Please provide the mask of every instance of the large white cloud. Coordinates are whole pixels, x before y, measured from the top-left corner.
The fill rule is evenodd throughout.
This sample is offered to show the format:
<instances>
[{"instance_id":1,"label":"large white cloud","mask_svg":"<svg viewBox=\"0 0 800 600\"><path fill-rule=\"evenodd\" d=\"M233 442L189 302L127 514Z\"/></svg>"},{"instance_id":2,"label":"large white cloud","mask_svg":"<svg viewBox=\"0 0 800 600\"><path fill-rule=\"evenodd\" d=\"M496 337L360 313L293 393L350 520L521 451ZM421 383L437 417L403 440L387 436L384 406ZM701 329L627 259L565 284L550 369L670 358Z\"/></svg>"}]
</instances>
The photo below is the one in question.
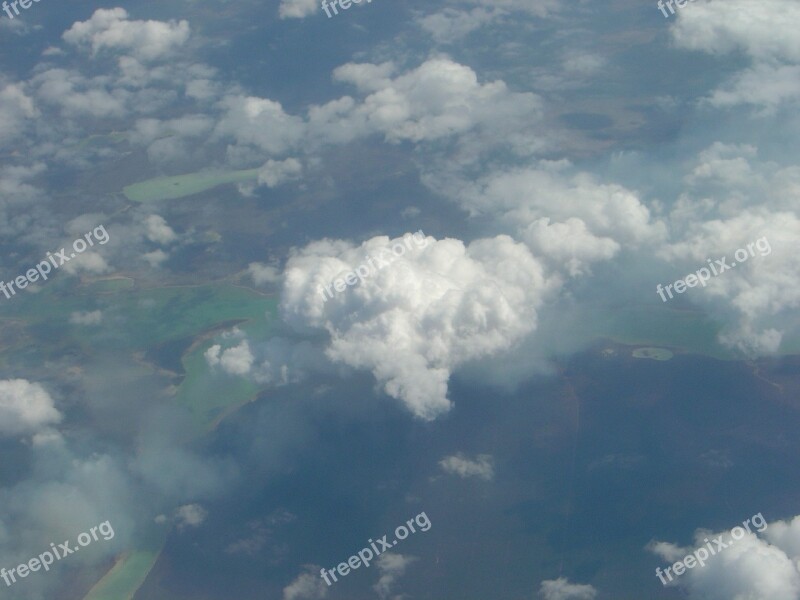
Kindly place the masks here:
<instances>
[{"instance_id":1,"label":"large white cloud","mask_svg":"<svg viewBox=\"0 0 800 600\"><path fill-rule=\"evenodd\" d=\"M446 384L452 371L466 361L506 350L537 327L537 311L549 293L558 287L559 279L547 277L543 267L525 246L507 236L478 240L466 245L459 240L426 238L426 246L415 247L360 282L327 300L319 291L358 266L368 264L367 256L389 261L387 247L401 255L403 237L392 240L382 235L355 246L347 242L325 240L313 243L295 252L285 266L282 311L286 319L297 328L324 328L332 338L326 354L333 360L371 371L389 395L401 399L416 416L429 420L450 409Z\"/></svg>"}]
</instances>

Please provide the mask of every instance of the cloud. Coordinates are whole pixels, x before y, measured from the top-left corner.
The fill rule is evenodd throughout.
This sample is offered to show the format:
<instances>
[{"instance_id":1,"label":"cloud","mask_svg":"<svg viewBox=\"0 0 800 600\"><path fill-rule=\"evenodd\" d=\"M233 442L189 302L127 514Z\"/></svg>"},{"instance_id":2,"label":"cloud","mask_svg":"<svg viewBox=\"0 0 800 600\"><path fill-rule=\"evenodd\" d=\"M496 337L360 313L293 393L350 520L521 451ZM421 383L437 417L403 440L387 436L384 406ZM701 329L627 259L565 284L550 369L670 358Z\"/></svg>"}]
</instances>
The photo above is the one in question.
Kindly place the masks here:
<instances>
[{"instance_id":1,"label":"cloud","mask_svg":"<svg viewBox=\"0 0 800 600\"><path fill-rule=\"evenodd\" d=\"M514 13L524 12L536 17L546 18L560 10L560 0L449 0L451 5L431 13L417 16L416 21L421 28L432 36L437 43L448 44L458 41L473 31L485 26L506 20L510 21L515 17Z\"/></svg>"},{"instance_id":2,"label":"cloud","mask_svg":"<svg viewBox=\"0 0 800 600\"><path fill-rule=\"evenodd\" d=\"M800 304L800 219L792 212L772 212L765 208L752 208L728 219L714 219L689 226L682 239L664 247L659 253L664 258L679 262L684 272L692 272L702 267L708 267L707 260L727 259L726 264L736 266L709 280L706 287L692 297L698 301L727 307L732 316L720 339L726 345L737 348L749 355L770 354L778 350L783 332L796 328L797 324L789 317ZM735 253L741 249L747 255L746 260L735 260ZM749 243L752 252L746 251Z\"/></svg>"},{"instance_id":3,"label":"cloud","mask_svg":"<svg viewBox=\"0 0 800 600\"><path fill-rule=\"evenodd\" d=\"M24 379L12 379L10 380L0 380L0 435L8 437L37 433L52 425L59 423L62 419L61 413L55 408L53 400L45 389L39 383L32 383Z\"/></svg>"},{"instance_id":4,"label":"cloud","mask_svg":"<svg viewBox=\"0 0 800 600\"><path fill-rule=\"evenodd\" d=\"M302 118L287 114L279 102L268 99L239 95L228 95L219 102L218 106L223 112L214 129L214 137L222 139L232 138L238 145L249 146L272 155L281 154L297 146L305 134L305 128Z\"/></svg>"},{"instance_id":5,"label":"cloud","mask_svg":"<svg viewBox=\"0 0 800 600\"><path fill-rule=\"evenodd\" d=\"M156 250L148 253L144 253L142 257L153 269L158 267L169 258L169 255L161 249Z\"/></svg>"},{"instance_id":6,"label":"cloud","mask_svg":"<svg viewBox=\"0 0 800 600\"><path fill-rule=\"evenodd\" d=\"M0 144L6 145L19 137L38 114L32 98L25 93L23 85L3 83L0 89Z\"/></svg>"},{"instance_id":7,"label":"cloud","mask_svg":"<svg viewBox=\"0 0 800 600\"><path fill-rule=\"evenodd\" d=\"M447 381L452 371L464 362L504 351L537 328L537 310L559 283L546 277L543 267L525 246L506 236L477 240L467 245L458 240L426 238L424 246L412 248L412 237L400 238L375 237L356 247L347 242L324 240L295 251L286 263L281 307L285 319L298 330L325 329L331 337L326 353L331 360L371 371L388 395L402 400L417 417L430 420L449 410L451 404L447 396ZM367 265L367 256L382 262L394 261L327 301L320 290L360 265ZM404 238L410 250L405 251Z\"/></svg>"},{"instance_id":8,"label":"cloud","mask_svg":"<svg viewBox=\"0 0 800 600\"><path fill-rule=\"evenodd\" d=\"M98 54L103 49L117 50L128 52L139 60L150 61L167 56L186 43L190 35L190 29L187 21L174 22L146 21L128 21L128 13L123 8L97 9L88 21L74 23L62 36L66 43L79 47L90 46L93 56Z\"/></svg>"},{"instance_id":9,"label":"cloud","mask_svg":"<svg viewBox=\"0 0 800 600\"><path fill-rule=\"evenodd\" d=\"M492 171L477 180L449 171L430 170L424 177L424 182L433 190L453 200L475 217L492 217L499 226L511 231L529 247L536 256L542 257L553 270L565 271L573 277L589 273L592 263L611 260L624 248L636 248L666 240L667 229L664 223L654 218L651 211L635 192L617 184L599 182L586 172L575 172L567 161L541 161L538 166Z\"/></svg>"},{"instance_id":10,"label":"cloud","mask_svg":"<svg viewBox=\"0 0 800 600\"><path fill-rule=\"evenodd\" d=\"M130 540L131 520L127 515L131 508L131 489L120 466L106 455L96 454L87 459L71 454L66 443L56 444L34 445L30 463L32 471L27 478L7 487L3 492L3 513L0 528L4 535L0 549L4 563L20 563L26 556L36 556L53 539L73 539L83 528L109 519L116 534L114 540L92 545L92 551L70 557L80 568L81 564L97 565L119 552ZM34 588L60 584L64 581L58 577L53 581L29 581ZM36 597L57 597L59 592L52 590Z\"/></svg>"},{"instance_id":11,"label":"cloud","mask_svg":"<svg viewBox=\"0 0 800 600\"><path fill-rule=\"evenodd\" d=\"M379 556L376 563L378 569L380 573L380 578L373 588L381 599L384 600L388 598L397 580L403 575L410 564L418 560L416 557L387 552Z\"/></svg>"},{"instance_id":12,"label":"cloud","mask_svg":"<svg viewBox=\"0 0 800 600\"><path fill-rule=\"evenodd\" d=\"M595 598L597 594L597 590L590 585L571 584L566 578L561 578L554 580L544 580L541 585L540 594L544 600L591 600Z\"/></svg>"},{"instance_id":13,"label":"cloud","mask_svg":"<svg viewBox=\"0 0 800 600\"><path fill-rule=\"evenodd\" d=\"M460 204L474 215L491 214L499 216L509 224L526 227L538 219L548 218L554 221L566 222L570 219L581 220L585 232L594 236L605 237L627 244L636 244L646 241L651 242L665 237L666 230L663 224L651 221L651 212L634 191L617 184L597 182L589 173L571 173L571 165L565 161L554 162L542 161L537 168L521 168L490 173L473 184L468 182L455 182L451 193L461 195ZM607 251L601 248L601 255Z\"/></svg>"},{"instance_id":14,"label":"cloud","mask_svg":"<svg viewBox=\"0 0 800 600\"><path fill-rule=\"evenodd\" d=\"M783 104L800 100L800 65L783 65L777 66L765 64L760 64L737 74L722 87L714 91L707 100L709 104L715 107L729 107L744 104L759 106L765 110L765 114L773 114L777 108Z\"/></svg>"},{"instance_id":15,"label":"cloud","mask_svg":"<svg viewBox=\"0 0 800 600\"><path fill-rule=\"evenodd\" d=\"M259 169L258 182L261 185L265 185L270 188L276 187L286 182L298 179L302 172L302 164L296 159L290 158L282 161L269 160Z\"/></svg>"},{"instance_id":16,"label":"cloud","mask_svg":"<svg viewBox=\"0 0 800 600\"><path fill-rule=\"evenodd\" d=\"M760 537L755 532L749 533L742 529L744 537L737 540L732 539L730 531L715 533L705 530L698 530L695 534L695 546L682 548L676 545L663 542L653 542L647 546L651 552L670 562L679 561L694 551L706 545L705 539L711 540L721 535L727 548L717 549L715 554L709 557L704 566L696 565L671 581L665 576L668 586L678 587L688 594L689 600L794 600L800 596L800 573L798 569L800 558L800 517L795 517L790 521L778 521L769 525ZM716 544L712 542L712 548L717 548Z\"/></svg>"},{"instance_id":17,"label":"cloud","mask_svg":"<svg viewBox=\"0 0 800 600\"><path fill-rule=\"evenodd\" d=\"M709 0L693 4L690 10L679 11L679 17L670 30L678 47L718 54L724 54L739 50L759 61L780 59L800 63L800 40L797 35L800 24L800 6L793 0L765 0L755 3L748 0Z\"/></svg>"},{"instance_id":18,"label":"cloud","mask_svg":"<svg viewBox=\"0 0 800 600\"><path fill-rule=\"evenodd\" d=\"M452 4L471 6L482 6L495 7L510 11L516 11L525 12L542 17L547 16L558 11L561 7L561 0L452 0Z\"/></svg>"},{"instance_id":19,"label":"cloud","mask_svg":"<svg viewBox=\"0 0 800 600\"><path fill-rule=\"evenodd\" d=\"M84 272L97 275L109 272L111 269L104 258L99 253L87 251L77 255L69 260L69 262L64 264L62 268L67 272L74 275Z\"/></svg>"},{"instance_id":20,"label":"cloud","mask_svg":"<svg viewBox=\"0 0 800 600\"><path fill-rule=\"evenodd\" d=\"M132 102L133 95L131 91L120 87L110 87L104 79L88 78L74 71L58 68L52 68L40 72L32 78L31 83L35 91L37 101L43 104L60 107L62 116L70 118L122 118L129 114L129 106Z\"/></svg>"},{"instance_id":21,"label":"cloud","mask_svg":"<svg viewBox=\"0 0 800 600\"><path fill-rule=\"evenodd\" d=\"M247 272L252 278L255 285L260 286L279 282L281 277L279 270L275 267L260 263L251 263L248 267Z\"/></svg>"},{"instance_id":22,"label":"cloud","mask_svg":"<svg viewBox=\"0 0 800 600\"><path fill-rule=\"evenodd\" d=\"M235 375L247 375L251 370L254 361L254 357L250 350L249 344L247 340L242 340L237 346L223 350L221 349L221 345L216 344L207 349L204 355L208 364L213 367L218 365L227 373Z\"/></svg>"},{"instance_id":23,"label":"cloud","mask_svg":"<svg viewBox=\"0 0 800 600\"><path fill-rule=\"evenodd\" d=\"M302 18L316 13L319 9L319 4L318 0L281 0L281 3L279 7L279 14L281 19L294 18Z\"/></svg>"},{"instance_id":24,"label":"cloud","mask_svg":"<svg viewBox=\"0 0 800 600\"><path fill-rule=\"evenodd\" d=\"M260 553L269 540L277 537L277 529L286 524L290 523L296 519L295 515L283 509L278 509L266 518L262 518L252 521L247 524L248 531L246 536L231 543L225 548L225 552L229 554L244 554L250 556L254 556Z\"/></svg>"},{"instance_id":25,"label":"cloud","mask_svg":"<svg viewBox=\"0 0 800 600\"><path fill-rule=\"evenodd\" d=\"M0 232L10 240L23 235L30 241L32 228L34 223L39 226L33 231L46 233L49 225L55 228L56 224L53 220L52 211L48 197L35 181L41 177L46 171L46 166L39 161L25 166L13 166L9 165L0 167Z\"/></svg>"},{"instance_id":26,"label":"cloud","mask_svg":"<svg viewBox=\"0 0 800 600\"><path fill-rule=\"evenodd\" d=\"M419 17L417 22L421 28L432 36L436 42L444 44L454 42L461 39L470 33L491 22L497 17L497 11L478 7L471 10L460 10L452 8L446 8L438 12Z\"/></svg>"},{"instance_id":27,"label":"cloud","mask_svg":"<svg viewBox=\"0 0 800 600\"><path fill-rule=\"evenodd\" d=\"M199 504L188 504L179 507L176 511L176 515L177 523L179 528L193 527L197 527L205 521L209 513Z\"/></svg>"},{"instance_id":28,"label":"cloud","mask_svg":"<svg viewBox=\"0 0 800 600\"><path fill-rule=\"evenodd\" d=\"M571 217L560 223L551 223L549 217L534 220L524 231L522 237L536 254L546 256L556 264L562 264L572 277L588 273L588 265L594 262L610 260L619 252L621 245L612 238L593 235L583 220Z\"/></svg>"},{"instance_id":29,"label":"cloud","mask_svg":"<svg viewBox=\"0 0 800 600\"><path fill-rule=\"evenodd\" d=\"M208 115L196 114L189 114L173 119L145 118L137 120L128 138L131 143L146 146L148 157L152 163L178 162L193 158L199 144L207 138L214 128L215 120ZM135 61L124 63L126 68L119 84L140 87L149 86L146 78L153 78L155 70L144 66ZM187 85L187 95L189 91L190 81Z\"/></svg>"},{"instance_id":30,"label":"cloud","mask_svg":"<svg viewBox=\"0 0 800 600\"><path fill-rule=\"evenodd\" d=\"M332 371L328 361L320 348L307 341L297 342L281 337L273 337L264 343L259 345L257 350L258 358L258 365L254 367L252 375L254 380L261 385L267 385L276 387L299 382L305 380L310 373L320 374Z\"/></svg>"},{"instance_id":31,"label":"cloud","mask_svg":"<svg viewBox=\"0 0 800 600\"><path fill-rule=\"evenodd\" d=\"M796 33L800 25L800 6L792 0L766 0L756 3L745 0L709 0L694 5L690 11L682 11L671 30L674 41L678 47L720 55L741 52L749 56L754 65L736 74L720 88L711 93L706 102L715 107L727 107L743 104L761 106L764 115L773 113L780 104L800 100L800 88L797 83L800 64L800 42Z\"/></svg>"},{"instance_id":32,"label":"cloud","mask_svg":"<svg viewBox=\"0 0 800 600\"><path fill-rule=\"evenodd\" d=\"M476 477L486 480L491 480L494 476L494 471L492 457L491 455L483 454L478 455L476 460L471 460L459 453L446 457L439 462L440 467L447 473L459 475L461 478Z\"/></svg>"},{"instance_id":33,"label":"cloud","mask_svg":"<svg viewBox=\"0 0 800 600\"><path fill-rule=\"evenodd\" d=\"M283 600L318 600L326 597L328 593L327 586L319 575L320 567L314 565L310 565L306 567L307 572L300 575L290 584L283 591Z\"/></svg>"},{"instance_id":34,"label":"cloud","mask_svg":"<svg viewBox=\"0 0 800 600\"><path fill-rule=\"evenodd\" d=\"M541 99L534 94L511 92L503 81L481 83L473 70L448 58L434 58L428 60L415 69L391 78L395 67L390 62L380 65L349 63L334 70L334 80L354 85L360 92L368 94L360 104L348 97L309 109L310 128L333 140L345 141L360 135L379 133L389 142L412 141L416 142L436 140L465 133L476 129L496 136L517 131L520 123L539 119L542 108Z\"/></svg>"},{"instance_id":35,"label":"cloud","mask_svg":"<svg viewBox=\"0 0 800 600\"><path fill-rule=\"evenodd\" d=\"M169 226L163 217L154 214L146 217L145 221L146 233L146 238L152 242L164 245L168 245L177 239L177 235Z\"/></svg>"}]
</instances>

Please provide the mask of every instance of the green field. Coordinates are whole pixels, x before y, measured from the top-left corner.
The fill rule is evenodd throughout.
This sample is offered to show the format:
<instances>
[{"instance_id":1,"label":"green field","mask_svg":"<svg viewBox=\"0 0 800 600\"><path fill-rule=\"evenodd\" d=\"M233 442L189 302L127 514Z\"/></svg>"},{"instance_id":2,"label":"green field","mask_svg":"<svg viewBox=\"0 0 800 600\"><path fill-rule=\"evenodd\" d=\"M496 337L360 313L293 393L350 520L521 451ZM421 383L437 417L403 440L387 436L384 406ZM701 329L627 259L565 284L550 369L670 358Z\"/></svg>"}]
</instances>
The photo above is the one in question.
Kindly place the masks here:
<instances>
[{"instance_id":1,"label":"green field","mask_svg":"<svg viewBox=\"0 0 800 600\"><path fill-rule=\"evenodd\" d=\"M200 334L224 322L238 320L264 320L266 311L274 317L278 301L248 288L227 284L215 284L145 288L137 288L131 279L107 279L71 288L55 280L42 287L38 293L28 293L11 299L0 305L0 318L14 319L37 331L47 332L47 339L55 339L99 350L104 348L142 351L164 342ZM105 323L113 322L115 326L84 327L71 325L68 320L73 311L103 310Z\"/></svg>"},{"instance_id":2,"label":"green field","mask_svg":"<svg viewBox=\"0 0 800 600\"><path fill-rule=\"evenodd\" d=\"M185 407L192 414L198 436L204 433L227 411L255 399L260 388L254 383L242 377L228 375L218 369L214 372L210 369L204 356L205 351L214 342L210 340L199 345L183 358L182 362L186 375L177 392L176 401ZM246 331L246 325L242 329Z\"/></svg>"},{"instance_id":3,"label":"green field","mask_svg":"<svg viewBox=\"0 0 800 600\"><path fill-rule=\"evenodd\" d=\"M143 583L160 555L161 547L157 549L149 550L135 551L121 558L109 572L95 585L85 597L84 600L132 600L136 592Z\"/></svg>"},{"instance_id":4,"label":"green field","mask_svg":"<svg viewBox=\"0 0 800 600\"><path fill-rule=\"evenodd\" d=\"M202 192L224 184L233 183L240 183L257 180L259 169L249 169L247 170L219 172L208 171L168 177L160 177L133 184L123 188L123 193L129 200L142 203L181 198Z\"/></svg>"},{"instance_id":5,"label":"green field","mask_svg":"<svg viewBox=\"0 0 800 600\"><path fill-rule=\"evenodd\" d=\"M203 336L204 341L193 345L182 359L185 375L174 400L187 408L194 418L196 436L203 436L220 415L255 398L259 390L256 385L244 379L210 371L203 355L216 336L203 333L226 323L241 321L240 328L255 339L264 339L269 333L277 308L277 301L245 288L223 284L192 287L175 287L134 290L118 289L108 306L101 306L105 319L124 318L125 322L119 333L121 342L132 350L150 348L159 344L194 336ZM165 538L151 541L146 546L131 550L93 587L83 600L132 600L155 564L163 548ZM63 320L74 306L69 302L54 314L48 314L44 320ZM91 328L80 328L80 336L92 335ZM94 344L109 344L108 340L97 338ZM85 286L82 291L96 291L95 286ZM30 312L37 313L35 306L28 306ZM89 339L86 346L96 348ZM105 292L114 292L113 288L105 288Z\"/></svg>"}]
</instances>

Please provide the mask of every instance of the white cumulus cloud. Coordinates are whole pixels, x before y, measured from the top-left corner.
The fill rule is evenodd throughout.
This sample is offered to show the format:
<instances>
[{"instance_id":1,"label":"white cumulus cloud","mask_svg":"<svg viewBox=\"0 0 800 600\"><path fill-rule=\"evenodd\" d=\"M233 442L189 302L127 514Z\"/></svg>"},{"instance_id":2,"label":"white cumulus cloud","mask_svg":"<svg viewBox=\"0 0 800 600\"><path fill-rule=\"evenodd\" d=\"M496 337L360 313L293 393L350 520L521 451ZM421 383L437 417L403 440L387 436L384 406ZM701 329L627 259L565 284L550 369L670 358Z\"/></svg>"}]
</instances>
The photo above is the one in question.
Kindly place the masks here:
<instances>
[{"instance_id":1,"label":"white cumulus cloud","mask_svg":"<svg viewBox=\"0 0 800 600\"><path fill-rule=\"evenodd\" d=\"M417 417L430 420L450 409L446 386L451 372L466 361L505 351L537 327L537 311L548 294L558 287L560 281L546 277L544 268L525 246L506 236L477 240L467 245L459 240L427 238L424 246L413 247L403 254L403 237L392 240L384 236L373 238L358 246L342 241L322 240L295 251L285 266L282 305L283 316L298 329L324 329L331 335L327 353L331 360L371 371L388 395L402 400ZM367 261L367 257L386 260L386 247L399 254L391 263L326 301L320 289Z\"/></svg>"}]
</instances>

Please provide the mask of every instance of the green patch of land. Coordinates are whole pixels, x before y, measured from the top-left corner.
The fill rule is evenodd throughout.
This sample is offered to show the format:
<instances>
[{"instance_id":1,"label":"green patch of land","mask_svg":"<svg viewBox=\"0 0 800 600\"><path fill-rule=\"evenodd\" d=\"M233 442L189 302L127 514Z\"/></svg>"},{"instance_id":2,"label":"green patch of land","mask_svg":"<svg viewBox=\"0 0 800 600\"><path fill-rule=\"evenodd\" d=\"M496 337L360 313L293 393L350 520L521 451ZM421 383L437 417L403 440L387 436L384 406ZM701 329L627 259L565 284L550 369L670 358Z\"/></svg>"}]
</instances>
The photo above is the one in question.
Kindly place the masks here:
<instances>
[{"instance_id":1,"label":"green patch of land","mask_svg":"<svg viewBox=\"0 0 800 600\"><path fill-rule=\"evenodd\" d=\"M268 338L277 314L278 300L244 287L227 284L130 289L131 279L100 280L68 291L56 284L42 288L39 293L19 297L4 305L7 310L5 327L26 334L12 347L0 347L0 364L23 364L57 359L65 354L77 353L89 356L122 353L146 355L158 367L169 363L172 370L177 370L178 361L174 359L175 348L186 348L180 362L184 377L177 391L176 401L190 412L197 427L196 436L209 430L221 415L254 399L259 388L242 377L232 377L219 370L211 372L202 353L213 343L212 336L236 324L252 340L260 341ZM103 322L95 327L70 324L71 313L85 310L102 310ZM160 359L165 352L173 354Z\"/></svg>"},{"instance_id":2,"label":"green patch of land","mask_svg":"<svg viewBox=\"0 0 800 600\"><path fill-rule=\"evenodd\" d=\"M214 172L210 171L199 172L175 176L154 178L124 187L122 192L129 200L137 202L153 202L181 198L202 192L224 184L233 183L241 183L257 179L259 169L250 169L246 170Z\"/></svg>"},{"instance_id":3,"label":"green patch of land","mask_svg":"<svg viewBox=\"0 0 800 600\"><path fill-rule=\"evenodd\" d=\"M669 350L663 348L647 347L634 349L631 354L634 358L658 360L659 361L667 361L673 358L673 353Z\"/></svg>"},{"instance_id":4,"label":"green patch of land","mask_svg":"<svg viewBox=\"0 0 800 600\"><path fill-rule=\"evenodd\" d=\"M192 287L157 288L132 291L119 289L111 305L103 308L105 318L123 321L119 337L131 348L148 348L192 335L199 337L199 341L191 346L181 360L185 374L174 399L192 414L195 424L195 435L199 437L208 431L221 415L254 399L260 390L257 385L245 379L210 370L204 356L205 350L214 343L221 331L216 335L203 333L220 328L220 324L241 321L238 327L252 339L262 339L269 335L277 308L277 301L245 288L223 284ZM165 540L161 539L129 552L120 558L113 568L94 586L84 600L132 600L158 559ZM67 308L56 318L64 318ZM96 343L109 343L99 338ZM86 335L93 335L88 327Z\"/></svg>"},{"instance_id":5,"label":"green patch of land","mask_svg":"<svg viewBox=\"0 0 800 600\"><path fill-rule=\"evenodd\" d=\"M253 400L259 392L259 387L254 383L242 377L228 375L219 369L211 370L203 353L212 345L213 340L199 345L183 357L182 363L185 373L185 377L176 394L176 401L187 409L192 414L198 434L202 434L210 428L217 418L229 410Z\"/></svg>"},{"instance_id":6,"label":"green patch of land","mask_svg":"<svg viewBox=\"0 0 800 600\"><path fill-rule=\"evenodd\" d=\"M104 577L98 581L85 597L84 600L132 600L139 588L144 582L157 560L161 552L161 546L156 549L135 551L120 557L112 569L108 571Z\"/></svg>"},{"instance_id":7,"label":"green patch of land","mask_svg":"<svg viewBox=\"0 0 800 600\"><path fill-rule=\"evenodd\" d=\"M195 286L177 286L153 288L131 288L130 279L96 281L88 285L70 289L55 282L42 288L38 293L16 297L2 305L5 310L0 315L24 323L36 330L48 332L47 338L84 345L101 352L104 348L143 351L162 343L200 334L227 321L264 321L268 312L273 319L277 311L277 300L247 288L228 284L211 284ZM114 327L75 327L68 324L72 312L102 309L105 323L113 323Z\"/></svg>"}]
</instances>

